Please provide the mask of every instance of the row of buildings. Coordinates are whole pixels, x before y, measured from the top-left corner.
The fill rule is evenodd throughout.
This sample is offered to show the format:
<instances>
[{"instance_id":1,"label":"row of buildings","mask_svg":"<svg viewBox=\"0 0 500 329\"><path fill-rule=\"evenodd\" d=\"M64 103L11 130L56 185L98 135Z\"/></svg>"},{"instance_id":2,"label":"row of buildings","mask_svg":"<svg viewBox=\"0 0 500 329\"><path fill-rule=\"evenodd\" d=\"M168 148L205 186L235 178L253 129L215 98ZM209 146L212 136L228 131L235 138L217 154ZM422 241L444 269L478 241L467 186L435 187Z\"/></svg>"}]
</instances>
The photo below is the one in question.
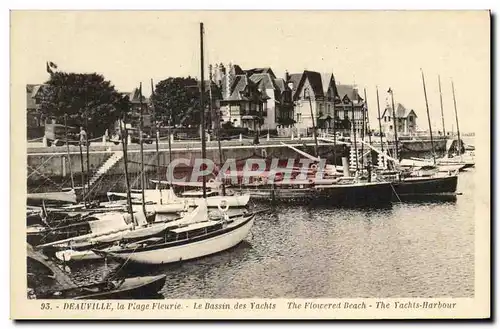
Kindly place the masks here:
<instances>
[{"instance_id":1,"label":"row of buildings","mask_svg":"<svg viewBox=\"0 0 500 329\"><path fill-rule=\"evenodd\" d=\"M210 75L213 82L212 86L219 89L221 98L217 103L220 111L223 125L229 123L238 127L246 127L252 130L259 128L265 130L272 130L284 127L294 127L303 131L311 129L314 123L318 128L332 131L335 125L336 130L340 132L351 132L354 125L357 135L363 131L363 123L367 123L367 107L356 86L337 84L332 73L322 73L306 70L300 73L290 73L286 72L284 78L277 77L270 67L244 70L239 66L230 63L227 67L222 64L218 64L210 68ZM397 128L400 133L412 133L416 131L416 116L415 112L398 103L396 107ZM382 115L382 131L390 134L393 130L393 111L387 106Z\"/></svg>"},{"instance_id":2,"label":"row of buildings","mask_svg":"<svg viewBox=\"0 0 500 329\"><path fill-rule=\"evenodd\" d=\"M314 124L317 128L333 131L334 124L336 131L351 133L353 119L357 135L362 132L367 113L367 107L356 86L337 84L332 73L322 73L306 70L300 73L286 73L283 78L277 77L270 67L244 70L238 65L229 63L226 67L223 63L209 67L210 82L206 82L207 87L211 88L212 108L221 115L211 115L212 124L216 126L218 117L222 125L229 125L257 130L271 130L294 127L304 133L311 130ZM42 125L37 109L38 96L44 85L27 85L27 99L28 127ZM398 133L412 133L417 129L415 111L406 109L402 104L397 104L396 109ZM382 116L382 132L389 133L393 131L392 110L387 106ZM138 89L126 94L134 105L140 106ZM142 103L148 105L149 99L143 98ZM371 124L372 130L379 124Z\"/></svg>"}]
</instances>

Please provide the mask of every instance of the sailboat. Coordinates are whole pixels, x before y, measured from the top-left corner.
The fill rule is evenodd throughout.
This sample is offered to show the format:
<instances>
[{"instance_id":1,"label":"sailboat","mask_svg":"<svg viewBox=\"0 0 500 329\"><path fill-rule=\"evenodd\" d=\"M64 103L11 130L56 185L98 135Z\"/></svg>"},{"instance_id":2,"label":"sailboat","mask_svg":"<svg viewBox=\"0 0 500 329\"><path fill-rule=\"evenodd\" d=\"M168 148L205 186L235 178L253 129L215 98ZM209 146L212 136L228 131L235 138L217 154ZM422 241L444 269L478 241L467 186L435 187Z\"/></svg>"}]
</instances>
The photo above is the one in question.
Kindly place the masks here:
<instances>
[{"instance_id":1,"label":"sailboat","mask_svg":"<svg viewBox=\"0 0 500 329\"><path fill-rule=\"evenodd\" d=\"M122 143L124 154L124 163L125 179L127 191L127 212L120 212L112 211L93 215L98 219L88 223L98 227L91 230L91 233L62 240L50 242L36 247L45 249L49 253L53 254L62 261L72 261L89 260L101 257L97 254L93 253L91 249L107 247L123 241L127 242L136 241L156 236L166 230L166 224L157 220L155 211L149 212L143 200L140 207L133 207L130 195L130 186L128 178L127 153L126 137L122 130Z\"/></svg>"},{"instance_id":2,"label":"sailboat","mask_svg":"<svg viewBox=\"0 0 500 329\"><path fill-rule=\"evenodd\" d=\"M319 158L292 146L282 143L282 145L286 146L314 162L309 168L305 168L306 178L302 180L298 178L278 181L276 179L270 180L265 176L259 177L253 182L243 185L230 187L233 190L251 194L252 198L263 202L285 202L297 204L328 204L340 207L345 206L349 207L354 206L387 206L391 204L393 191L390 182L366 181L357 176L351 176L349 169L327 163L323 169L324 178L317 178ZM304 168L297 167L290 170L292 176L304 173ZM343 170L339 174L339 168Z\"/></svg>"},{"instance_id":3,"label":"sailboat","mask_svg":"<svg viewBox=\"0 0 500 329\"><path fill-rule=\"evenodd\" d=\"M166 280L166 275L149 276L142 276L123 278L118 278L108 277L96 283L85 285L77 285L71 279L59 266L48 259L42 254L36 251L28 244L27 249L28 299L110 299L155 296L165 284Z\"/></svg>"},{"instance_id":4,"label":"sailboat","mask_svg":"<svg viewBox=\"0 0 500 329\"><path fill-rule=\"evenodd\" d=\"M222 183L213 180L202 184L195 182L176 182L161 180L159 172L160 165L159 160L158 135L157 133L156 142L156 146L158 162L157 179L149 181L155 185L155 189L144 189L145 184L143 179L141 191L133 191L130 195L133 200L139 202L148 204L158 214L165 214L178 213L185 210L185 207L196 207L201 204L205 204L210 208L217 208L224 204L231 208L246 207L250 199L250 195L246 194L227 194ZM202 188L204 184L205 187L209 187L210 191L203 192L198 190L181 193L179 197L174 191L174 187ZM128 194L116 192L107 192L108 199L115 198L125 198ZM172 155L171 144L169 135L169 155ZM218 136L219 146L220 150L220 139ZM213 78L210 75L210 84ZM153 87L151 87L153 94L154 92ZM212 103L210 99L210 108Z\"/></svg>"},{"instance_id":5,"label":"sailboat","mask_svg":"<svg viewBox=\"0 0 500 329\"><path fill-rule=\"evenodd\" d=\"M71 182L71 189L63 189L60 191L47 192L35 193L27 193L27 206L34 206L43 204L50 203L58 205L71 204L75 204L78 202L74 184L73 173L71 165L71 161L69 145L68 136L67 115L64 116L65 134L66 142L67 156L70 174Z\"/></svg>"},{"instance_id":6,"label":"sailboat","mask_svg":"<svg viewBox=\"0 0 500 329\"><path fill-rule=\"evenodd\" d=\"M246 207L250 199L250 195L246 194L229 194L223 195L220 190L222 183L218 182L207 182L206 187L211 189L205 193L207 197L203 198L203 192L199 190L192 190L181 193L178 196L174 191L173 187L202 188L202 184L197 182L171 182L163 180L150 180L157 187L154 189L144 189L144 196L146 203L151 204L151 209L155 209L157 212L176 213L184 210L185 207L195 207L201 204L205 204L210 208L218 208L222 202L233 208L242 207ZM108 198L115 197L125 198L125 193L111 192L107 192ZM132 199L142 202L142 193L131 193Z\"/></svg>"},{"instance_id":7,"label":"sailboat","mask_svg":"<svg viewBox=\"0 0 500 329\"><path fill-rule=\"evenodd\" d=\"M446 152L443 158L436 158L436 164L440 169L453 168L460 170L468 169L475 166L475 162L473 152L469 152L463 153L461 148L464 148L463 143L460 137L460 131L458 117L455 94L454 86L452 81L452 89L454 105L456 123L457 127L457 139L451 139L447 140L446 147ZM411 158L411 160L416 161L425 162L425 159L415 158ZM444 130L444 117L443 120L443 132ZM441 87L440 90L441 95ZM441 104L442 107L442 101Z\"/></svg>"},{"instance_id":8,"label":"sailboat","mask_svg":"<svg viewBox=\"0 0 500 329\"><path fill-rule=\"evenodd\" d=\"M460 166L460 170L462 170L475 167L475 162L474 153L470 151L465 151L465 153L460 152L461 147L458 146L461 140L459 139L455 139L453 140L447 140L446 153L444 157L436 159L439 166L447 166L445 165L451 166L455 165L456 166Z\"/></svg>"},{"instance_id":9,"label":"sailboat","mask_svg":"<svg viewBox=\"0 0 500 329\"><path fill-rule=\"evenodd\" d=\"M370 145L367 146L383 156L387 162L392 164L394 170L382 170L372 173L375 179L391 182L397 197L404 196L443 194L455 193L458 181L458 168L452 171L440 172L437 168L435 160L432 131L430 121L429 111L425 86L424 74L422 70L422 80L427 110L429 129L431 132L431 143L434 161L431 163L427 161L417 166L405 166L406 163L404 159L400 161L392 157ZM398 154L397 143L395 153ZM394 101L392 101L394 112Z\"/></svg>"},{"instance_id":10,"label":"sailboat","mask_svg":"<svg viewBox=\"0 0 500 329\"><path fill-rule=\"evenodd\" d=\"M225 212L229 208L225 205L219 207L222 216L209 217L206 201L200 203L194 210L177 221L173 221L163 236L121 246L119 250L94 250L94 252L104 257L108 257L126 262L146 264L167 264L202 257L228 249L238 244L247 237L254 222L255 214L244 213L230 218ZM204 84L203 41L204 30L203 23L200 23L201 83L200 90L201 118L201 131L202 157L206 157L205 127ZM206 200L206 177L203 176L202 184L203 196L202 200Z\"/></svg>"}]
</instances>

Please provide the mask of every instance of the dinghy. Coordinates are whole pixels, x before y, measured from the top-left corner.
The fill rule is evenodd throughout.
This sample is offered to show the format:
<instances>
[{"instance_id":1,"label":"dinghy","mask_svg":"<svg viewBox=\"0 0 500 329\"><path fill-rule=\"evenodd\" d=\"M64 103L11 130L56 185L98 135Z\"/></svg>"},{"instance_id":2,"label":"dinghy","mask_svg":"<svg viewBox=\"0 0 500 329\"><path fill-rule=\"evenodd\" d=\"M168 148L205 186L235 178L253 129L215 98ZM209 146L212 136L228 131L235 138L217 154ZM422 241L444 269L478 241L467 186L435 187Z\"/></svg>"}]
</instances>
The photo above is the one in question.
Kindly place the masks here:
<instances>
[{"instance_id":1,"label":"dinghy","mask_svg":"<svg viewBox=\"0 0 500 329\"><path fill-rule=\"evenodd\" d=\"M28 290L28 298L33 299L114 299L140 297L143 298L155 295L162 289L166 281L166 275L148 276L142 276L126 278L106 279L97 283L86 285L78 285L73 282L65 272L43 255L33 250L31 246L27 244Z\"/></svg>"}]
</instances>

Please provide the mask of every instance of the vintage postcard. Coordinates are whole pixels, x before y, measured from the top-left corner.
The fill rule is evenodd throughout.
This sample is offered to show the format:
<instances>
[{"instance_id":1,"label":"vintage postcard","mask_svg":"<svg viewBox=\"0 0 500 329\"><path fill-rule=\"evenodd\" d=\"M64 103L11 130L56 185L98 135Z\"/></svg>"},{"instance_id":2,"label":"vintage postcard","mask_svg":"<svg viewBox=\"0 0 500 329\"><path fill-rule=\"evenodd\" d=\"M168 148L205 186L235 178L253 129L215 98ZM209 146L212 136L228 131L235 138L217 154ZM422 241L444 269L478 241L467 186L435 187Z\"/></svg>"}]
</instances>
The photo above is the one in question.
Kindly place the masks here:
<instances>
[{"instance_id":1,"label":"vintage postcard","mask_svg":"<svg viewBox=\"0 0 500 329\"><path fill-rule=\"evenodd\" d=\"M20 319L411 319L490 318L490 11L11 11L11 318Z\"/></svg>"}]
</instances>

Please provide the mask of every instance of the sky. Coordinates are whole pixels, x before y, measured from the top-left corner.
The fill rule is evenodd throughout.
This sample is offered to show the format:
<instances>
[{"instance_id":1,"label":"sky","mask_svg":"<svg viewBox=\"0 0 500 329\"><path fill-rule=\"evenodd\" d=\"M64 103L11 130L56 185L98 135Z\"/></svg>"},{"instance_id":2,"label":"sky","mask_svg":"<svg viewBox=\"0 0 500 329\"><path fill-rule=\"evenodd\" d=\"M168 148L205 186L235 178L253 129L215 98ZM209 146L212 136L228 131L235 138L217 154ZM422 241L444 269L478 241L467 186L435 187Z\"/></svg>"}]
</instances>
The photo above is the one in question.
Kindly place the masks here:
<instances>
[{"instance_id":1,"label":"sky","mask_svg":"<svg viewBox=\"0 0 500 329\"><path fill-rule=\"evenodd\" d=\"M441 80L446 130L456 129L451 84L453 78L461 133L478 131L477 115L490 115L490 31L489 13L485 11L311 11L242 11L238 12L156 11L69 11L63 12L41 11L11 13L11 53L12 73L20 83L12 87L24 88L25 83L43 83L49 78L44 63L51 61L57 64L60 70L68 72L96 72L104 75L120 91L130 91L142 81L146 95L150 95L150 79L157 82L168 77L181 76L200 76L200 53L199 22L205 24L205 63L235 63L246 69L257 67L271 67L277 76L284 77L285 72L298 73L305 69L334 74L336 81L343 84L356 84L361 92L366 88L370 117L373 127L377 118L376 85L379 89L381 108L385 108L388 87L393 88L395 101L416 112L419 129L428 129L425 102L420 68L424 72L430 113L433 129L442 130L438 85L438 74Z\"/></svg>"}]
</instances>

